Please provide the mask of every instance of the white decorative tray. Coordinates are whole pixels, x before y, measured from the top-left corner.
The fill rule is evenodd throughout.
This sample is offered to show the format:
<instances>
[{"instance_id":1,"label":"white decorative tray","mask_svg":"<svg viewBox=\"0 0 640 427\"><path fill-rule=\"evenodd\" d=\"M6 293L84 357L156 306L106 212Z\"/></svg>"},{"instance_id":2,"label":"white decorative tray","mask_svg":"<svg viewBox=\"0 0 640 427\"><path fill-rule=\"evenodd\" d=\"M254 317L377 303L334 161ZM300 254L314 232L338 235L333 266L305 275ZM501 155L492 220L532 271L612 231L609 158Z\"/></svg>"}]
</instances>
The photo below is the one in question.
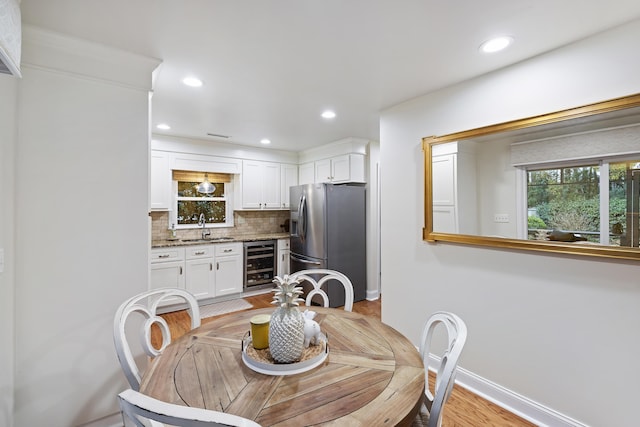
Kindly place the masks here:
<instances>
[{"instance_id":1,"label":"white decorative tray","mask_svg":"<svg viewBox=\"0 0 640 427\"><path fill-rule=\"evenodd\" d=\"M268 348L263 350L257 350L253 348L251 336L247 332L242 341L242 359L246 366L255 371L264 374L277 376L292 375L308 371L320 365L328 356L329 349L326 335L321 333L320 344L315 346L311 345L303 350L303 355L300 362L290 363L277 363L272 359Z\"/></svg>"}]
</instances>

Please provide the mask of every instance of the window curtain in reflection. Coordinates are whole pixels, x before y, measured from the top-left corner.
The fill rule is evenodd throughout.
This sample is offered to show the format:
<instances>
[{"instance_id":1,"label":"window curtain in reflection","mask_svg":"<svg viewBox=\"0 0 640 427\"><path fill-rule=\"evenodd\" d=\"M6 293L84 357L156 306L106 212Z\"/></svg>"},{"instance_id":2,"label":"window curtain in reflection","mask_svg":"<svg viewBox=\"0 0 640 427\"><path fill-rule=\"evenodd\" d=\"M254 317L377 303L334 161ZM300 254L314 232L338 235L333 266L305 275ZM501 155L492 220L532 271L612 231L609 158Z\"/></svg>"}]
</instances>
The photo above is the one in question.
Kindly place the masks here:
<instances>
[{"instance_id":1,"label":"window curtain in reflection","mask_svg":"<svg viewBox=\"0 0 640 427\"><path fill-rule=\"evenodd\" d=\"M595 131L584 132L561 136L520 142L511 143L511 161L513 166L535 165L570 161L575 160L598 159L640 154L640 124Z\"/></svg>"}]
</instances>

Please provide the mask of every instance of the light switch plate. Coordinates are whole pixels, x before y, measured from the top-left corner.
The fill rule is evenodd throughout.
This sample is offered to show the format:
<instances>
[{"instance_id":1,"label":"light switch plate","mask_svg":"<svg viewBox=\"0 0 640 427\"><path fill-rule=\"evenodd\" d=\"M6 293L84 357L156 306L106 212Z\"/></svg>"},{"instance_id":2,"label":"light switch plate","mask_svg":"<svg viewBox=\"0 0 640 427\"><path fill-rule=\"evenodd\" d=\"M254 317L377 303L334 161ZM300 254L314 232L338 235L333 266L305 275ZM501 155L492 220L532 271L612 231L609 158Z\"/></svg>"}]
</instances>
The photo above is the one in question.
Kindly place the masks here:
<instances>
[{"instance_id":1,"label":"light switch plate","mask_svg":"<svg viewBox=\"0 0 640 427\"><path fill-rule=\"evenodd\" d=\"M509 221L509 216L510 215L502 213L504 214L494 214L494 222L499 223L508 223Z\"/></svg>"}]
</instances>

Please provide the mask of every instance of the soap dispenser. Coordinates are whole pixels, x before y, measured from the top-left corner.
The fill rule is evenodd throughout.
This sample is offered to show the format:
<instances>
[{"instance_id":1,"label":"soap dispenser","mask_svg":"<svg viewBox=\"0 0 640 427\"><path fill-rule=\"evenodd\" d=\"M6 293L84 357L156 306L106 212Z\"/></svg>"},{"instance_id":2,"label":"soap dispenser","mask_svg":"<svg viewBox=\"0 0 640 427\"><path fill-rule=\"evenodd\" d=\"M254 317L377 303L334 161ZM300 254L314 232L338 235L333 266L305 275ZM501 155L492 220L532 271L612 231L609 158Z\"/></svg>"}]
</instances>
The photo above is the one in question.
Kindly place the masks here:
<instances>
[{"instance_id":1,"label":"soap dispenser","mask_svg":"<svg viewBox=\"0 0 640 427\"><path fill-rule=\"evenodd\" d=\"M170 231L171 231L171 237L172 239L176 239L177 237L177 235L175 227L175 223L172 223Z\"/></svg>"}]
</instances>

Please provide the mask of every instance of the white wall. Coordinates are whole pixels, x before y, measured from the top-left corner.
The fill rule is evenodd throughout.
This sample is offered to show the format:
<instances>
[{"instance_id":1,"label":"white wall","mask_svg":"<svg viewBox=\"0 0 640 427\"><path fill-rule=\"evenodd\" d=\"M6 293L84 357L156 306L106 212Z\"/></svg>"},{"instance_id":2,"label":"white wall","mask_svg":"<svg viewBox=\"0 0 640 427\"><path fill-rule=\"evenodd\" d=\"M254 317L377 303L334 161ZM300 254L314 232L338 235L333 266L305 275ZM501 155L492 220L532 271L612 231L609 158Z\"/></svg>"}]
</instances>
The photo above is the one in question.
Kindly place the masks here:
<instances>
[{"instance_id":1,"label":"white wall","mask_svg":"<svg viewBox=\"0 0 640 427\"><path fill-rule=\"evenodd\" d=\"M13 417L14 359L14 308L13 304L14 296L14 269L13 265L14 255L14 159L16 136L16 125L15 114L17 98L17 78L6 75L0 75L0 202L0 250L4 250L4 267L0 275L0 341L1 345L0 356L0 426L11 426Z\"/></svg>"},{"instance_id":2,"label":"white wall","mask_svg":"<svg viewBox=\"0 0 640 427\"><path fill-rule=\"evenodd\" d=\"M148 101L152 71L159 62L30 28L23 39L23 79L19 82L18 103L18 139L15 164L16 175L15 234L16 238L15 323L17 341L15 347L15 426L74 426L94 421L117 412L116 393L127 386L113 348L112 331L113 316L121 301L148 288L148 152L149 148Z\"/></svg>"},{"instance_id":3,"label":"white wall","mask_svg":"<svg viewBox=\"0 0 640 427\"><path fill-rule=\"evenodd\" d=\"M385 160L382 187L382 286L384 290L382 319L417 342L422 323L435 310L449 310L457 313L467 322L469 335L460 363L463 368L587 425L620 427L637 425L637 386L640 378L638 326L640 322L640 265L630 262L492 249L440 243L432 245L421 240L423 221L423 168L420 142L422 137L450 133L640 92L640 58L637 54L637 42L640 38L640 20L620 28L474 80L400 104L384 112L381 121L381 158Z\"/></svg>"},{"instance_id":4,"label":"white wall","mask_svg":"<svg viewBox=\"0 0 640 427\"><path fill-rule=\"evenodd\" d=\"M477 181L474 190L482 197L477 197L478 207L478 218L480 234L484 236L498 236L512 238L517 238L516 214L517 210L517 170L511 165L510 156L510 142L505 140L481 144L477 148ZM505 213L509 215L510 221L506 223L496 223L493 216L497 213Z\"/></svg>"}]
</instances>

